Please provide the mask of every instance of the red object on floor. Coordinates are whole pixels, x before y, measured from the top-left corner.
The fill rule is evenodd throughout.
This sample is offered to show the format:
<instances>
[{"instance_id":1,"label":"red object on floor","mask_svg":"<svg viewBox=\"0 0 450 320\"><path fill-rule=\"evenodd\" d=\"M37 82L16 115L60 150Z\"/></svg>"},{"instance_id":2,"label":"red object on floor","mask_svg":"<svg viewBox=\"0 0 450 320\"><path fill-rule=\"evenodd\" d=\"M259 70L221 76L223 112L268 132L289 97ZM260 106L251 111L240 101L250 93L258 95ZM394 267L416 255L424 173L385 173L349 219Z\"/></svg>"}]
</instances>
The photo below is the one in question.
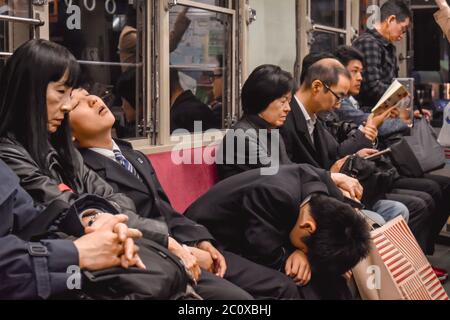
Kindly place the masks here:
<instances>
[{"instance_id":1,"label":"red object on floor","mask_svg":"<svg viewBox=\"0 0 450 320\"><path fill-rule=\"evenodd\" d=\"M215 146L192 149L187 150L148 155L157 174L159 181L167 194L172 205L178 212L182 213L196 200L209 190L212 186L218 182L217 170L214 161L218 145ZM181 158L185 159L184 163L177 165ZM204 155L207 158L205 163Z\"/></svg>"},{"instance_id":2,"label":"red object on floor","mask_svg":"<svg viewBox=\"0 0 450 320\"><path fill-rule=\"evenodd\" d=\"M444 269L435 267L436 266L432 266L432 268L434 272L438 278L441 282L445 282L448 278L448 271Z\"/></svg>"}]
</instances>

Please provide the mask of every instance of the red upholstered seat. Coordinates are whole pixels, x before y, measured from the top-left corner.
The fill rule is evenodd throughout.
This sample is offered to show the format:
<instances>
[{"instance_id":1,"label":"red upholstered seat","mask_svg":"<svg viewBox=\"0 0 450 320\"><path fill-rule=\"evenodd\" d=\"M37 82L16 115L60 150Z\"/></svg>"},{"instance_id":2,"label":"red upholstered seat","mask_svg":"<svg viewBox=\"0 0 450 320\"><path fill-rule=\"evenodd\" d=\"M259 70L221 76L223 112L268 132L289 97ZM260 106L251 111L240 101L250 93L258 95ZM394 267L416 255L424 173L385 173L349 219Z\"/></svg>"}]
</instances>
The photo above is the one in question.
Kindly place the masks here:
<instances>
[{"instance_id":1,"label":"red upholstered seat","mask_svg":"<svg viewBox=\"0 0 450 320\"><path fill-rule=\"evenodd\" d=\"M216 164L208 164L203 161L199 164L194 164L194 160L200 160L201 155L205 154L214 159L217 148L217 145L211 147L207 147L182 151L177 151L175 155L183 154L186 158L191 160L189 164L184 163L179 165L174 163L172 159L172 152L153 154L148 156L151 161L160 182L170 200L172 205L178 212L183 213L187 207L210 189L218 180Z\"/></svg>"}]
</instances>

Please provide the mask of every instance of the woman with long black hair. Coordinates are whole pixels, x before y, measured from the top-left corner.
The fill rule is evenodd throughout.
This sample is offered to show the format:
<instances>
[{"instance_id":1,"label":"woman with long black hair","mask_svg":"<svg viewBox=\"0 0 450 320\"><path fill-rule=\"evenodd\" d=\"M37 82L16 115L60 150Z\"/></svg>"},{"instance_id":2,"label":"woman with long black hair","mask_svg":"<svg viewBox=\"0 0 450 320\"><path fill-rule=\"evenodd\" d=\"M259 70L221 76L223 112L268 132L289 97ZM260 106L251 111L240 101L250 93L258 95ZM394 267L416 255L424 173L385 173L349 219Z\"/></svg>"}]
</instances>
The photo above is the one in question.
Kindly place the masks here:
<instances>
[{"instance_id":1,"label":"woman with long black hair","mask_svg":"<svg viewBox=\"0 0 450 320\"><path fill-rule=\"evenodd\" d=\"M136 227L147 233L147 236L163 244L167 243L167 232L154 221L136 216L134 203L125 196L114 193L113 189L96 174L85 166L80 155L73 145L67 114L71 111L70 97L72 89L75 85L80 72L79 64L67 49L55 43L44 40L32 40L19 47L5 65L0 78L0 158L19 176L21 185L38 204L47 205L56 199L72 203L82 195L89 194L104 198L120 212L129 215L129 225ZM101 204L93 203L94 209L105 211Z\"/></svg>"}]
</instances>

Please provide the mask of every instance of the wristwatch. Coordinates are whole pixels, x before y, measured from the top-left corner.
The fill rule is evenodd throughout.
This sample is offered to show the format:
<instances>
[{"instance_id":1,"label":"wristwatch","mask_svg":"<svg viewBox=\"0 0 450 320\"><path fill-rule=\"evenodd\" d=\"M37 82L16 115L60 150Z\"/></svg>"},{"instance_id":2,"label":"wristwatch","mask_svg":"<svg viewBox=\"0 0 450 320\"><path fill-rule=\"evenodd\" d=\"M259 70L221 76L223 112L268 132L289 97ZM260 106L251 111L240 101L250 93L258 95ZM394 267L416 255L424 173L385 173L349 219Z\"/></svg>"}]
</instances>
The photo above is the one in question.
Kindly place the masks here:
<instances>
[{"instance_id":1,"label":"wristwatch","mask_svg":"<svg viewBox=\"0 0 450 320\"><path fill-rule=\"evenodd\" d=\"M92 226L93 224L100 215L104 213L101 212L96 210L89 210L88 212L82 215L82 219L84 219L88 218L87 226Z\"/></svg>"}]
</instances>

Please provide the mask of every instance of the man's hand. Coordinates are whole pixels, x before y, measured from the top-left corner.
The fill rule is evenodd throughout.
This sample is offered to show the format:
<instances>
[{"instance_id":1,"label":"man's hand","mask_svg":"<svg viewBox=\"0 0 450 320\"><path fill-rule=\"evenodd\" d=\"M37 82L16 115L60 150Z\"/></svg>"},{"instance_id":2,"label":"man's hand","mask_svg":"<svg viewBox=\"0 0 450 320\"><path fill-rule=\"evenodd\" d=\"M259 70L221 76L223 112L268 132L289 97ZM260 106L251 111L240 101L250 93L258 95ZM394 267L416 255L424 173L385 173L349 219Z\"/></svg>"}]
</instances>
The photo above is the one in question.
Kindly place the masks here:
<instances>
[{"instance_id":1,"label":"man's hand","mask_svg":"<svg viewBox=\"0 0 450 320\"><path fill-rule=\"evenodd\" d=\"M212 273L214 273L214 261L212 258L210 253L206 251L199 249L195 247L189 247L190 250L197 260L199 264L202 269Z\"/></svg>"},{"instance_id":2,"label":"man's hand","mask_svg":"<svg viewBox=\"0 0 450 320\"><path fill-rule=\"evenodd\" d=\"M227 265L225 259L221 253L208 241L201 241L197 246L198 248L207 252L210 253L211 256L214 262L214 270L213 272L219 277L223 278L225 274L227 269Z\"/></svg>"},{"instance_id":3,"label":"man's hand","mask_svg":"<svg viewBox=\"0 0 450 320\"><path fill-rule=\"evenodd\" d=\"M121 266L126 269L130 268L131 267L136 267L142 269L146 269L146 267L142 261L138 254L139 250L139 246L135 245L133 238L127 238L125 243L124 246L124 253L121 257Z\"/></svg>"},{"instance_id":4,"label":"man's hand","mask_svg":"<svg viewBox=\"0 0 450 320\"><path fill-rule=\"evenodd\" d=\"M112 228L112 231L118 235L119 241L123 246L124 250L124 255L120 256L122 268L127 268L135 266L145 270L145 266L137 253L139 249L135 244L133 240L141 239L142 234L139 230L130 228L125 224L128 220L128 216L122 214L114 215L104 213L99 216L91 226L85 228L85 233L89 234L97 232L103 229L108 229Z\"/></svg>"},{"instance_id":5,"label":"man's hand","mask_svg":"<svg viewBox=\"0 0 450 320\"><path fill-rule=\"evenodd\" d=\"M371 124L366 124L363 129L362 131L367 139L371 141L375 141L375 140L378 136L378 130L375 125Z\"/></svg>"},{"instance_id":6,"label":"man's hand","mask_svg":"<svg viewBox=\"0 0 450 320\"><path fill-rule=\"evenodd\" d=\"M201 275L201 270L197 260L195 256L190 252L184 248L173 238L169 237L168 249L179 258L180 258L183 263L185 267L192 277L193 280L197 282Z\"/></svg>"},{"instance_id":7,"label":"man's hand","mask_svg":"<svg viewBox=\"0 0 450 320\"><path fill-rule=\"evenodd\" d=\"M120 241L125 242L127 238L138 239L142 237L142 233L138 230L129 228L126 224L128 221L128 216L122 214L114 215L104 213L104 214L100 215L91 226L85 228L85 233L91 233L112 225L113 227L113 231L117 233L119 236Z\"/></svg>"},{"instance_id":8,"label":"man's hand","mask_svg":"<svg viewBox=\"0 0 450 320\"><path fill-rule=\"evenodd\" d=\"M362 158L365 158L374 154L378 153L379 151L375 149L369 149L365 148L367 149L363 149L357 152L357 155Z\"/></svg>"},{"instance_id":9,"label":"man's hand","mask_svg":"<svg viewBox=\"0 0 450 320\"><path fill-rule=\"evenodd\" d=\"M345 198L347 198L351 199L356 202L361 203L361 201L360 200L356 198L351 196L349 192L344 190L340 188L339 189L342 193Z\"/></svg>"},{"instance_id":10,"label":"man's hand","mask_svg":"<svg viewBox=\"0 0 450 320\"><path fill-rule=\"evenodd\" d=\"M299 250L295 250L290 256L287 260L285 266L285 271L287 276L291 277L295 281L297 285L305 286L310 282L311 278L311 269L306 254Z\"/></svg>"},{"instance_id":11,"label":"man's hand","mask_svg":"<svg viewBox=\"0 0 450 320\"><path fill-rule=\"evenodd\" d=\"M396 107L394 106L379 114L370 114L366 122L366 125L376 126L374 127L377 129L383 124L385 120L391 117L398 117L398 111Z\"/></svg>"},{"instance_id":12,"label":"man's hand","mask_svg":"<svg viewBox=\"0 0 450 320\"><path fill-rule=\"evenodd\" d=\"M352 178L346 175L338 173L331 173L331 179L333 180L337 187L349 193L351 198L361 200L363 195L363 191L364 191L362 186L357 179Z\"/></svg>"},{"instance_id":13,"label":"man's hand","mask_svg":"<svg viewBox=\"0 0 450 320\"><path fill-rule=\"evenodd\" d=\"M414 117L418 119L420 119L424 116L427 121L430 121L432 117L432 114L430 110L426 109L422 109L422 113L418 110L414 111ZM422 114L423 112L423 116Z\"/></svg>"},{"instance_id":14,"label":"man's hand","mask_svg":"<svg viewBox=\"0 0 450 320\"><path fill-rule=\"evenodd\" d=\"M339 173L341 170L343 166L349 157L350 156L346 156L346 157L339 160L331 167L330 172L335 173Z\"/></svg>"},{"instance_id":15,"label":"man's hand","mask_svg":"<svg viewBox=\"0 0 450 320\"><path fill-rule=\"evenodd\" d=\"M107 268L116 267L121 265L121 261L120 257L123 253L124 249L122 244L120 243L118 235L113 232L111 227L110 231L107 228L88 234L74 241L74 244L78 251L79 255L79 265L81 269L86 269L92 271L102 270Z\"/></svg>"}]
</instances>

